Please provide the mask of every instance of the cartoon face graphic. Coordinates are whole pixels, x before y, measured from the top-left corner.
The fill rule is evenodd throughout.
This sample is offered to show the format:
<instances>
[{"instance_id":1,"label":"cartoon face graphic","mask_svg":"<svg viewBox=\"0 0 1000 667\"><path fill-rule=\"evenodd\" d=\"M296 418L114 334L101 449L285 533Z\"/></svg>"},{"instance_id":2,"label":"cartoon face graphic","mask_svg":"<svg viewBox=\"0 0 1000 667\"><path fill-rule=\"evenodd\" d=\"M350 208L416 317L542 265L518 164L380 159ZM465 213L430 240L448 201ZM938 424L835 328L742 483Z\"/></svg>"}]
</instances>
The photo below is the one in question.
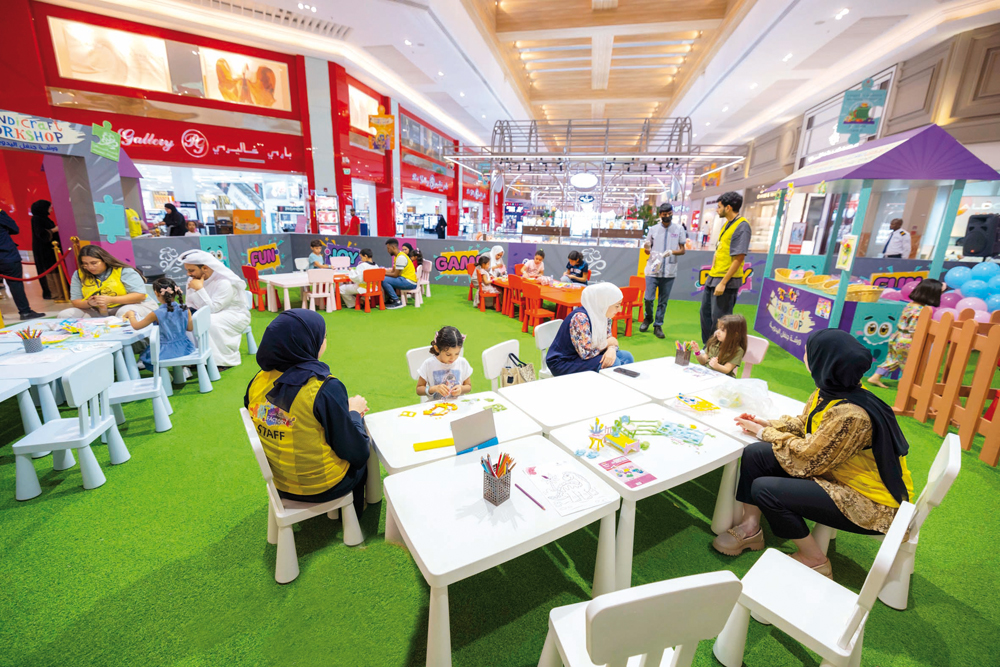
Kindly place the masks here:
<instances>
[{"instance_id":1,"label":"cartoon face graphic","mask_svg":"<svg viewBox=\"0 0 1000 667\"><path fill-rule=\"evenodd\" d=\"M886 357L888 340L896 329L897 317L890 315L886 316L886 320L880 322L872 314L862 320L861 330L853 332L856 338L864 344L872 353L874 359L877 363Z\"/></svg>"}]
</instances>

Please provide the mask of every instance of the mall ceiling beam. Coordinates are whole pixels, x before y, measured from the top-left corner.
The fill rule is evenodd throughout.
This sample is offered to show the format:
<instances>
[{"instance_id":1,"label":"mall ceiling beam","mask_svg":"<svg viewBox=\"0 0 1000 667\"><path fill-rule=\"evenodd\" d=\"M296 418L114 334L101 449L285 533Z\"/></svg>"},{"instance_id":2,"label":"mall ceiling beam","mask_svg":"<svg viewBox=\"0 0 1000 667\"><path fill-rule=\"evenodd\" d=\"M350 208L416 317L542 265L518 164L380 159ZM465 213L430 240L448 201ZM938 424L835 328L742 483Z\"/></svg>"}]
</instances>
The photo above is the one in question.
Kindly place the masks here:
<instances>
[{"instance_id":1,"label":"mall ceiling beam","mask_svg":"<svg viewBox=\"0 0 1000 667\"><path fill-rule=\"evenodd\" d=\"M660 103L661 108L672 99L672 87L668 85L660 87L636 85L630 87L612 86L605 90L579 90L565 89L539 90L531 95L530 100L532 105L589 104L596 102L633 103Z\"/></svg>"},{"instance_id":2,"label":"mall ceiling beam","mask_svg":"<svg viewBox=\"0 0 1000 667\"><path fill-rule=\"evenodd\" d=\"M596 11L615 9L618 7L618 0L592 0L592 9Z\"/></svg>"},{"instance_id":3,"label":"mall ceiling beam","mask_svg":"<svg viewBox=\"0 0 1000 667\"><path fill-rule=\"evenodd\" d=\"M607 90L611 66L611 58L614 39L614 34L600 33L592 37L591 84L593 90Z\"/></svg>"},{"instance_id":4,"label":"mall ceiling beam","mask_svg":"<svg viewBox=\"0 0 1000 667\"><path fill-rule=\"evenodd\" d=\"M503 42L517 42L523 40L552 40L591 37L599 33L618 35L643 35L656 32L695 31L713 30L721 27L722 19L711 18L701 20L627 24L601 25L583 25L576 27L543 28L536 25L525 26L516 30L498 31L496 36Z\"/></svg>"},{"instance_id":5,"label":"mall ceiling beam","mask_svg":"<svg viewBox=\"0 0 1000 667\"><path fill-rule=\"evenodd\" d=\"M504 0L498 7L496 14L496 31L501 40L540 39L562 39L576 37L592 37L597 31L623 35L690 30L709 30L717 28L726 16L729 0L672 0L668 3L661 0L632 0L614 9L594 10L593 0Z\"/></svg>"}]
</instances>

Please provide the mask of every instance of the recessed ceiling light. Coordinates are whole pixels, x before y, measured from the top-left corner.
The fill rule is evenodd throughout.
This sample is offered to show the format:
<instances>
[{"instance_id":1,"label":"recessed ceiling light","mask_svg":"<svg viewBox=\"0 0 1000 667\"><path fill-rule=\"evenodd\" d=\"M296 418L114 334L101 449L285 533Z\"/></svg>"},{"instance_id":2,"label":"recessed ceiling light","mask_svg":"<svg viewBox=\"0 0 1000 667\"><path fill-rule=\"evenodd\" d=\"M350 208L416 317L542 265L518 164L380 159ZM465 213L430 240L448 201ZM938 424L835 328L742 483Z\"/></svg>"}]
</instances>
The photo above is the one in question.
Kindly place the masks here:
<instances>
[{"instance_id":1,"label":"recessed ceiling light","mask_svg":"<svg viewBox=\"0 0 1000 667\"><path fill-rule=\"evenodd\" d=\"M710 122L706 122L705 124L706 126L710 126Z\"/></svg>"},{"instance_id":2,"label":"recessed ceiling light","mask_svg":"<svg viewBox=\"0 0 1000 667\"><path fill-rule=\"evenodd\" d=\"M464 92L460 92L460 97L465 97L465 93Z\"/></svg>"},{"instance_id":3,"label":"recessed ceiling light","mask_svg":"<svg viewBox=\"0 0 1000 667\"><path fill-rule=\"evenodd\" d=\"M788 53L787 55L782 58L782 62L787 62L791 59L793 55L792 53Z\"/></svg>"},{"instance_id":4,"label":"recessed ceiling light","mask_svg":"<svg viewBox=\"0 0 1000 667\"><path fill-rule=\"evenodd\" d=\"M485 120L486 116L484 113L482 116L483 120L484 118Z\"/></svg>"},{"instance_id":5,"label":"recessed ceiling light","mask_svg":"<svg viewBox=\"0 0 1000 667\"><path fill-rule=\"evenodd\" d=\"M722 109L723 114L724 113L727 112L729 108L728 106L724 106Z\"/></svg>"},{"instance_id":6,"label":"recessed ceiling light","mask_svg":"<svg viewBox=\"0 0 1000 667\"><path fill-rule=\"evenodd\" d=\"M757 88L759 84L755 83L751 83L750 85L750 89L752 90Z\"/></svg>"},{"instance_id":7,"label":"recessed ceiling light","mask_svg":"<svg viewBox=\"0 0 1000 667\"><path fill-rule=\"evenodd\" d=\"M314 14L317 10L318 9L314 6L313 7L312 5L311 10Z\"/></svg>"},{"instance_id":8,"label":"recessed ceiling light","mask_svg":"<svg viewBox=\"0 0 1000 667\"><path fill-rule=\"evenodd\" d=\"M696 138L698 134L694 133L692 134L692 138Z\"/></svg>"},{"instance_id":9,"label":"recessed ceiling light","mask_svg":"<svg viewBox=\"0 0 1000 667\"><path fill-rule=\"evenodd\" d=\"M443 71L438 71L438 73L437 73L439 77L443 77L444 75Z\"/></svg>"},{"instance_id":10,"label":"recessed ceiling light","mask_svg":"<svg viewBox=\"0 0 1000 667\"><path fill-rule=\"evenodd\" d=\"M405 38L404 43L407 46L411 46L412 44L412 42L410 40L406 39Z\"/></svg>"},{"instance_id":11,"label":"recessed ceiling light","mask_svg":"<svg viewBox=\"0 0 1000 667\"><path fill-rule=\"evenodd\" d=\"M843 8L836 14L834 18L837 20L840 20L849 13L849 9L847 8Z\"/></svg>"},{"instance_id":12,"label":"recessed ceiling light","mask_svg":"<svg viewBox=\"0 0 1000 667\"><path fill-rule=\"evenodd\" d=\"M304 8L303 3L298 3L298 7L300 10Z\"/></svg>"}]
</instances>

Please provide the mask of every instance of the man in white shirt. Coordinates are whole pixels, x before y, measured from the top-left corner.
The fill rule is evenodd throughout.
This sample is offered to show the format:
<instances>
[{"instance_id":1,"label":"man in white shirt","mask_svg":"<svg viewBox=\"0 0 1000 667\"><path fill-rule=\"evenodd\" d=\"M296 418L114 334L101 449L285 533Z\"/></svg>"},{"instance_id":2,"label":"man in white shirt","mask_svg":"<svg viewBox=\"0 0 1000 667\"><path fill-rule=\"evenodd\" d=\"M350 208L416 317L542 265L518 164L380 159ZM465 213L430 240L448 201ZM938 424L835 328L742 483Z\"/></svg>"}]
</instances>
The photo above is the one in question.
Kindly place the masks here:
<instances>
[{"instance_id":1,"label":"man in white shirt","mask_svg":"<svg viewBox=\"0 0 1000 667\"><path fill-rule=\"evenodd\" d=\"M645 271L646 280L644 320L640 326L640 332L646 332L652 323L654 326L654 333L657 338L663 339L662 325L672 285L677 274L677 256L685 254L687 236L682 224L672 225L673 208L669 202L659 206L660 223L649 228L643 249L648 256ZM658 290L658 295L654 322L653 299Z\"/></svg>"},{"instance_id":2,"label":"man in white shirt","mask_svg":"<svg viewBox=\"0 0 1000 667\"><path fill-rule=\"evenodd\" d=\"M909 258L911 251L911 236L906 231L902 230L903 222L902 218L895 218L890 223L890 235L883 249L882 254L883 258Z\"/></svg>"},{"instance_id":3,"label":"man in white shirt","mask_svg":"<svg viewBox=\"0 0 1000 667\"><path fill-rule=\"evenodd\" d=\"M366 293L365 281L363 277L364 271L378 268L373 259L373 255L370 249L364 248L359 253L359 263L349 271L348 275L352 282L343 284L339 288L342 299L346 308L351 309L355 307L358 294L362 294Z\"/></svg>"},{"instance_id":4,"label":"man in white shirt","mask_svg":"<svg viewBox=\"0 0 1000 667\"><path fill-rule=\"evenodd\" d=\"M244 295L245 283L212 254L202 250L190 250L181 254L180 259L190 277L186 293L187 305L195 309L209 308L212 314L209 335L209 342L215 362L220 367L236 366L241 364L240 345L243 332L250 326L251 316Z\"/></svg>"}]
</instances>

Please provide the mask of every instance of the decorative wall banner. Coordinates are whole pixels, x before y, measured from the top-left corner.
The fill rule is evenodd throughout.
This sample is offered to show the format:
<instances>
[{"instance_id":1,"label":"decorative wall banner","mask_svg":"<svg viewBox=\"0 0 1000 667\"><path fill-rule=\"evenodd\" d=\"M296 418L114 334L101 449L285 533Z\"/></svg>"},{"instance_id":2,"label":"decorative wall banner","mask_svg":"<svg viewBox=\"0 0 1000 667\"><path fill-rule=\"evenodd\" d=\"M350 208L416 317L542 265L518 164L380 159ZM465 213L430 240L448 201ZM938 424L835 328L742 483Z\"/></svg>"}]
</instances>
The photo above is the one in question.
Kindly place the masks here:
<instances>
[{"instance_id":1,"label":"decorative wall banner","mask_svg":"<svg viewBox=\"0 0 1000 667\"><path fill-rule=\"evenodd\" d=\"M91 152L96 155L118 162L119 160L121 138L119 133L112 131L110 121L104 121L103 125L93 124L92 127L93 142L90 147Z\"/></svg>"},{"instance_id":2,"label":"decorative wall banner","mask_svg":"<svg viewBox=\"0 0 1000 667\"><path fill-rule=\"evenodd\" d=\"M395 116L385 113L385 107L380 105L378 114L373 114L368 116L369 128L376 133L369 136L369 148L375 150L393 150L395 147Z\"/></svg>"},{"instance_id":3,"label":"decorative wall banner","mask_svg":"<svg viewBox=\"0 0 1000 667\"><path fill-rule=\"evenodd\" d=\"M277 243L273 242L268 244L252 247L247 250L247 264L255 268L259 271L271 269L278 269L281 265L281 261Z\"/></svg>"},{"instance_id":4,"label":"decorative wall banner","mask_svg":"<svg viewBox=\"0 0 1000 667\"><path fill-rule=\"evenodd\" d=\"M483 251L476 249L471 250L443 252L436 257L433 261L433 265L435 270L442 275L457 276L468 274L468 265L475 262L476 259Z\"/></svg>"},{"instance_id":5,"label":"decorative wall banner","mask_svg":"<svg viewBox=\"0 0 1000 667\"><path fill-rule=\"evenodd\" d=\"M833 303L833 299L794 285L790 285L765 278L762 282L763 298L757 312L754 329L765 337L800 359L804 357L806 340L811 332L818 329L830 328L830 317ZM857 303L848 301L844 306L843 321L848 323L852 321Z\"/></svg>"},{"instance_id":6,"label":"decorative wall banner","mask_svg":"<svg viewBox=\"0 0 1000 667\"><path fill-rule=\"evenodd\" d=\"M202 235L198 237L201 249L212 254L226 266L230 267L227 236L217 235Z\"/></svg>"},{"instance_id":7,"label":"decorative wall banner","mask_svg":"<svg viewBox=\"0 0 1000 667\"><path fill-rule=\"evenodd\" d=\"M360 247L352 247L339 245L333 240L325 237L323 240L325 244L324 253L327 258L340 257L347 257L350 261L352 267L357 265L360 251Z\"/></svg>"},{"instance_id":8,"label":"decorative wall banner","mask_svg":"<svg viewBox=\"0 0 1000 667\"><path fill-rule=\"evenodd\" d=\"M738 294L742 294L753 290L752 276L755 271L750 261L744 261L743 276L740 286L738 290ZM700 269L695 287L700 291L704 289L707 280L711 265L702 265ZM642 262L644 268L645 262Z\"/></svg>"},{"instance_id":9,"label":"decorative wall banner","mask_svg":"<svg viewBox=\"0 0 1000 667\"><path fill-rule=\"evenodd\" d=\"M243 234L260 234L262 230L261 212L257 210L233 210L232 215L234 233L238 235Z\"/></svg>"},{"instance_id":10,"label":"decorative wall banner","mask_svg":"<svg viewBox=\"0 0 1000 667\"><path fill-rule=\"evenodd\" d=\"M68 150L59 150L82 142L85 136L78 125L41 117L0 110L0 148L11 148L35 151L68 153Z\"/></svg>"},{"instance_id":11,"label":"decorative wall banner","mask_svg":"<svg viewBox=\"0 0 1000 667\"><path fill-rule=\"evenodd\" d=\"M875 116L875 109L885 105L887 91L873 88L873 79L868 79L863 82L861 90L850 90L845 92L837 127L837 132L841 134L849 134L849 144L855 144L859 143L861 135L877 135L880 118Z\"/></svg>"},{"instance_id":12,"label":"decorative wall banner","mask_svg":"<svg viewBox=\"0 0 1000 667\"><path fill-rule=\"evenodd\" d=\"M871 274L870 279L872 285L878 287L900 289L907 284L913 282L919 282L929 277L929 271L911 271L907 272L884 272Z\"/></svg>"}]
</instances>

